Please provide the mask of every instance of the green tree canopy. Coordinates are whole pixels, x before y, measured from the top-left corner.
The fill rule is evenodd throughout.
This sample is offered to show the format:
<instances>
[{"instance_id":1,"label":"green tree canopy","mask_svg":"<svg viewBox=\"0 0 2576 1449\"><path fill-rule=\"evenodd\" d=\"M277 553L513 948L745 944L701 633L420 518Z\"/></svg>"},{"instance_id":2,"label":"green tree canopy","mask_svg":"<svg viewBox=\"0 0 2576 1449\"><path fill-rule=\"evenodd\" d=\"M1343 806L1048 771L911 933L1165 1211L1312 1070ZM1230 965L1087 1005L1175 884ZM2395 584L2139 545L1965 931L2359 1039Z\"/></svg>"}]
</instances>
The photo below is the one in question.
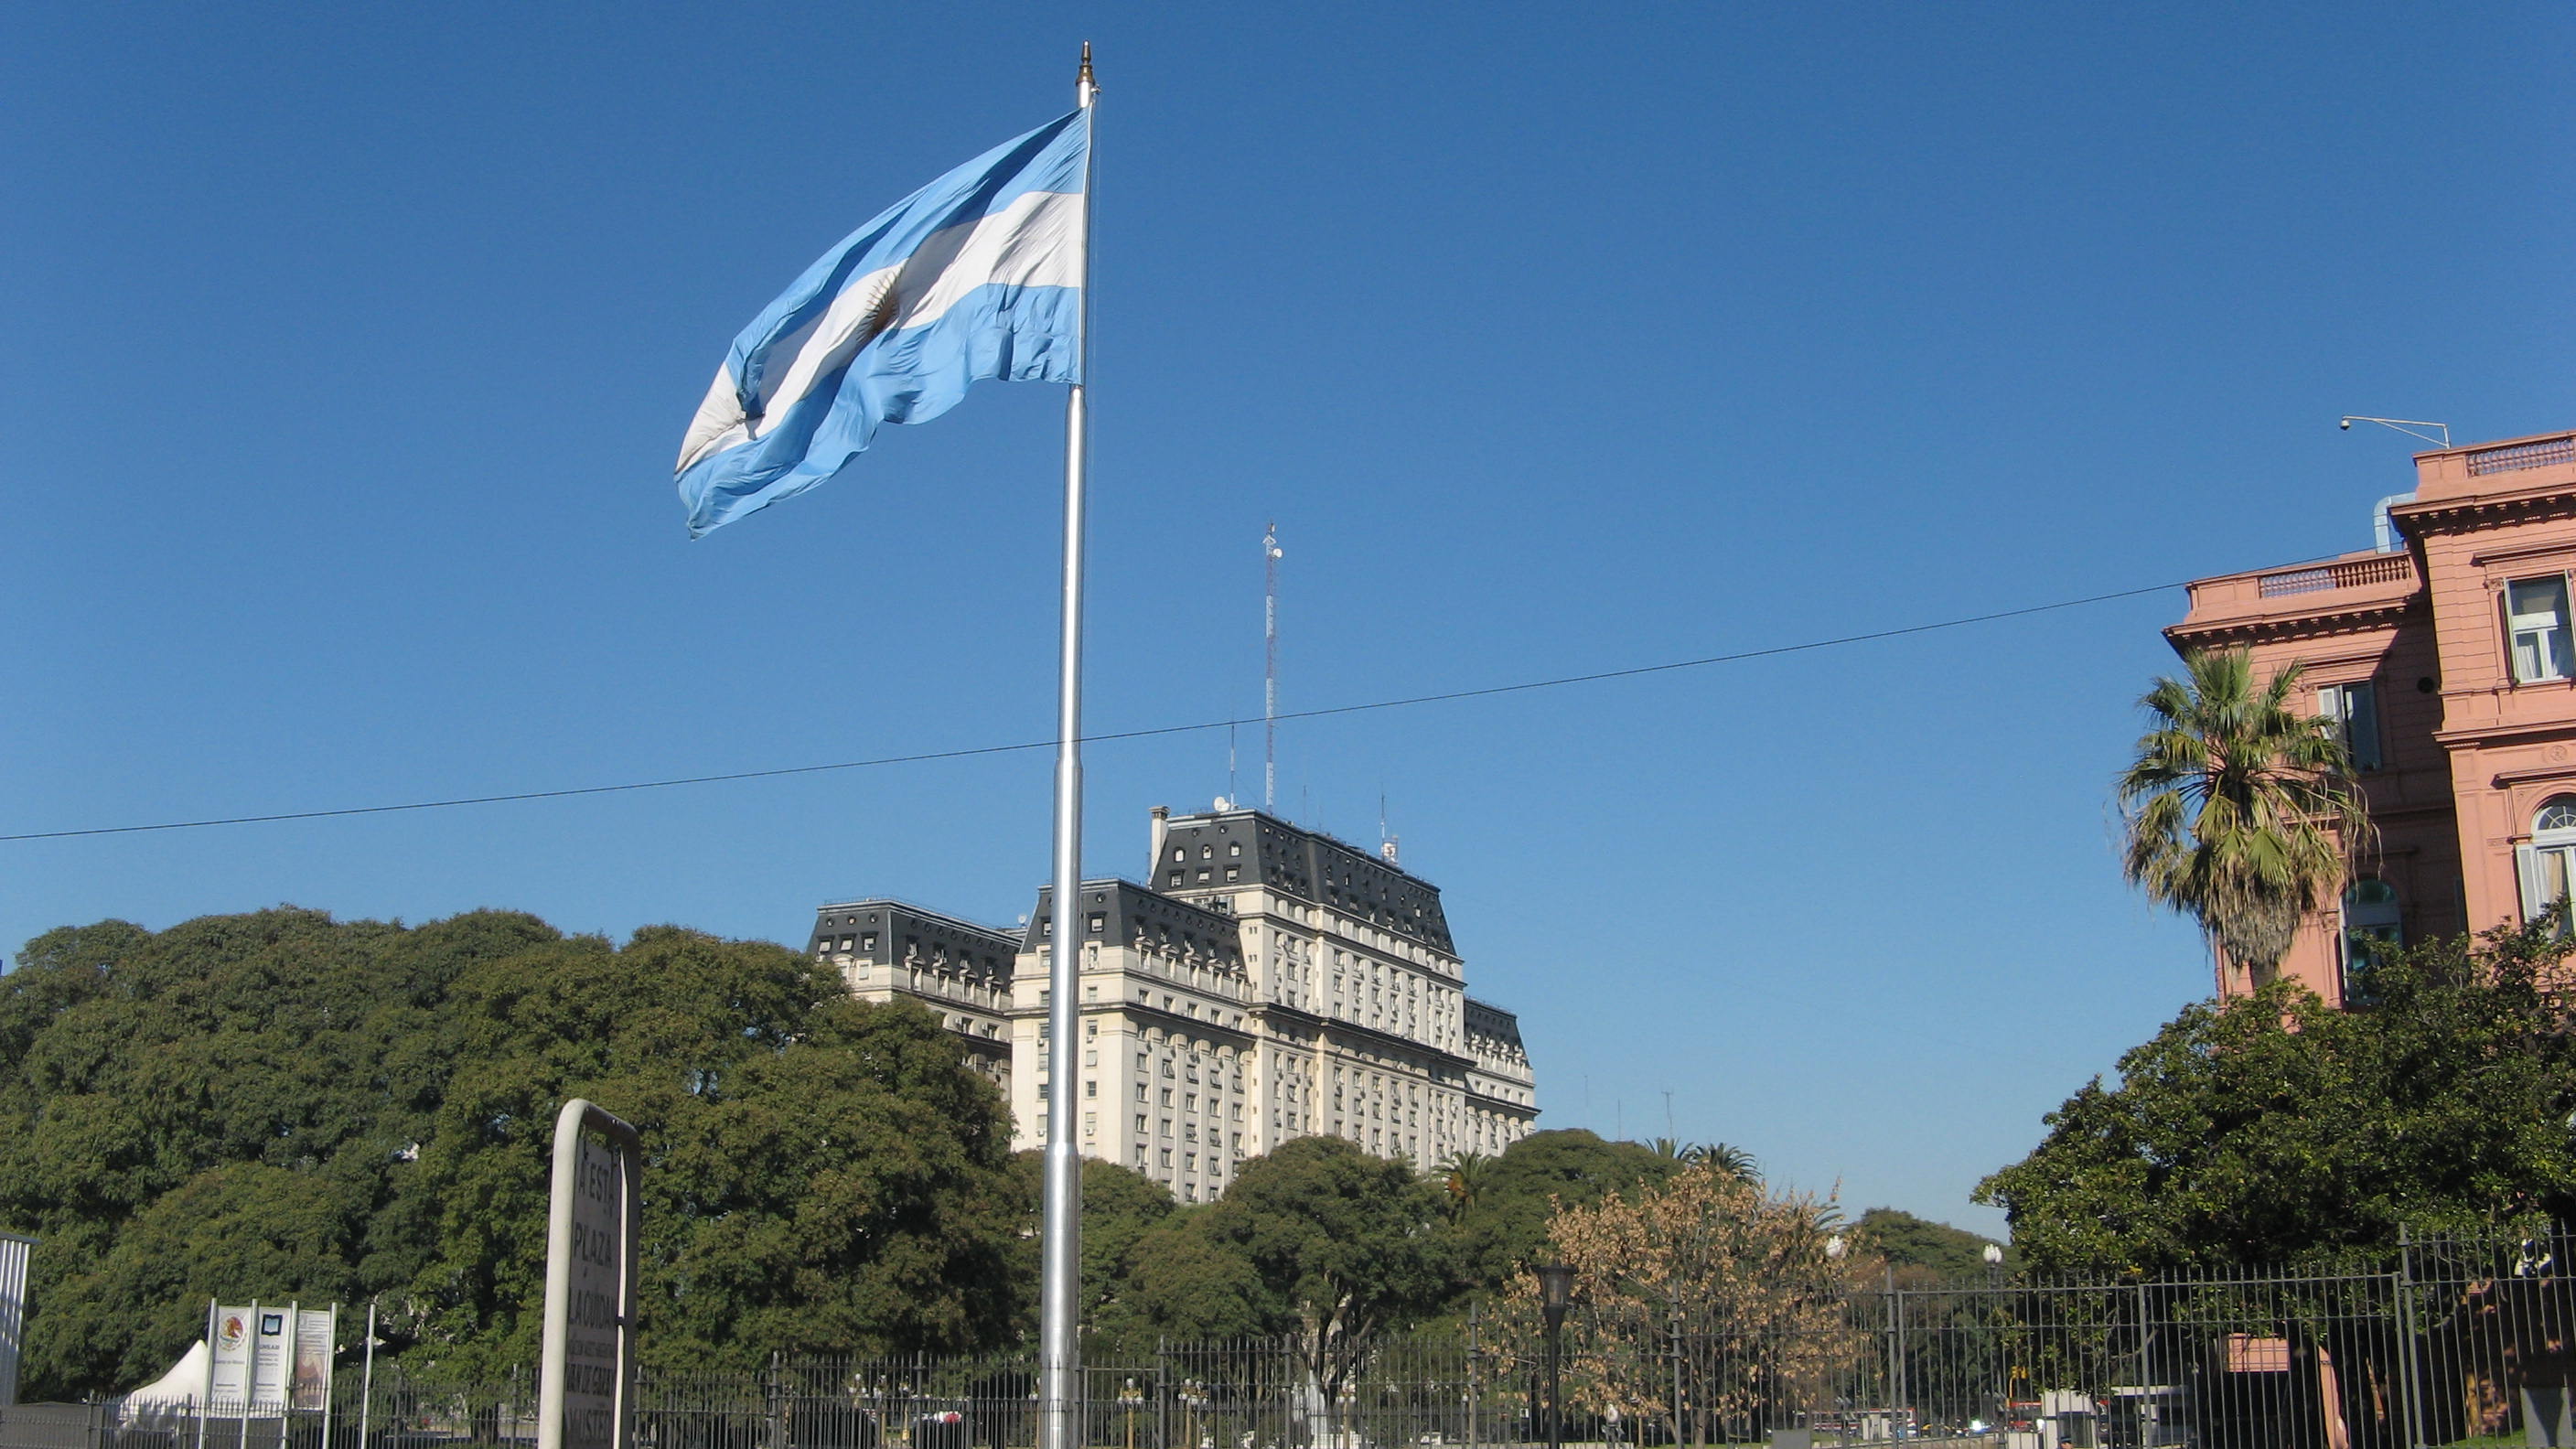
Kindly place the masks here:
<instances>
[{"instance_id":1,"label":"green tree canopy","mask_svg":"<svg viewBox=\"0 0 2576 1449\"><path fill-rule=\"evenodd\" d=\"M1533 1133L1512 1143L1502 1153L1475 1163L1471 1202L1455 1211L1452 1252L1458 1279L1471 1297L1498 1294L1514 1273L1533 1263L1548 1238L1550 1219L1559 1206L1587 1206L1612 1193L1666 1180L1687 1165L1680 1155L1664 1155L1640 1143L1604 1140L1586 1129L1563 1129Z\"/></svg>"},{"instance_id":2,"label":"green tree canopy","mask_svg":"<svg viewBox=\"0 0 2576 1449\"><path fill-rule=\"evenodd\" d=\"M1077 1320L1103 1342L1126 1342L1136 1337L1139 1323L1131 1285L1137 1273L1139 1244L1180 1207L1166 1188L1141 1174L1105 1158L1085 1157L1081 1164L1081 1295ZM1041 1271L1043 1187L1043 1152L1034 1148L1014 1154L1010 1167L1014 1200L1019 1212L1017 1281L1035 1286ZM1038 1304L1033 1286L1022 1301L1021 1337L1034 1342L1038 1329Z\"/></svg>"},{"instance_id":3,"label":"green tree canopy","mask_svg":"<svg viewBox=\"0 0 2576 1449\"><path fill-rule=\"evenodd\" d=\"M2027 1158L1986 1178L1977 1198L2006 1208L2017 1249L2043 1270L2146 1271L2179 1265L2288 1259L2319 1251L2393 1243L2400 1228L2467 1229L2566 1221L2576 1210L2576 1147L2569 1116L2576 1103L2576 1046L2566 1005L2551 985L2569 948L2537 928L2445 940L2382 956L2368 969L2372 1008L2338 1012L2286 981L2221 1006L2197 1003L2120 1061L2117 1084L2095 1080L2047 1117L2048 1135Z\"/></svg>"},{"instance_id":4,"label":"green tree canopy","mask_svg":"<svg viewBox=\"0 0 2576 1449\"><path fill-rule=\"evenodd\" d=\"M1263 1334L1290 1336L1300 1342L1307 1366L1330 1397L1377 1334L1436 1312L1457 1286L1439 1228L1443 1218L1440 1192L1404 1163L1376 1158L1338 1136L1295 1138L1264 1157L1248 1160L1222 1200L1176 1216L1138 1244L1133 1289L1143 1321L1165 1331L1192 1336Z\"/></svg>"},{"instance_id":5,"label":"green tree canopy","mask_svg":"<svg viewBox=\"0 0 2576 1449\"><path fill-rule=\"evenodd\" d=\"M193 921L156 934L119 922L48 932L0 980L0 1221L38 1234L26 1361L28 1391L52 1396L131 1387L165 1369L200 1331L206 1299L384 1300L394 1348L469 1373L532 1359L541 1286L548 1138L562 1099L588 1095L646 1134L645 1349L654 1358L749 1363L774 1350L971 1349L1008 1341L1018 1296L1005 1124L997 1097L924 1011L853 1003L832 976L790 949L655 927L620 948L508 912L478 912L414 928L283 909Z\"/></svg>"},{"instance_id":6,"label":"green tree canopy","mask_svg":"<svg viewBox=\"0 0 2576 1449\"><path fill-rule=\"evenodd\" d=\"M1897 1269L1922 1269L1926 1281L1960 1282L1978 1279L1988 1271L1983 1252L1992 1240L1953 1226L1889 1207L1872 1207L1863 1212L1853 1228L1864 1250ZM2006 1263L2013 1261L2008 1249Z\"/></svg>"}]
</instances>

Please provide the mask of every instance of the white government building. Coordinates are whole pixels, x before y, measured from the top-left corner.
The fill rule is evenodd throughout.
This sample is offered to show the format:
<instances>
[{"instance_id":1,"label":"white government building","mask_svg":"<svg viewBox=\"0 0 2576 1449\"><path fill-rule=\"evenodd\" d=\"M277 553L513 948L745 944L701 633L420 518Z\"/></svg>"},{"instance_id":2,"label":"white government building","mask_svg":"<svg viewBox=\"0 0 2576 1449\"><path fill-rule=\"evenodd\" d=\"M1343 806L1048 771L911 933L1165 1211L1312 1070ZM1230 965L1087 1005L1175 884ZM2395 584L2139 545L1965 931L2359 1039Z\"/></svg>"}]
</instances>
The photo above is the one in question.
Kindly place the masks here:
<instances>
[{"instance_id":1,"label":"white government building","mask_svg":"<svg viewBox=\"0 0 2576 1449\"><path fill-rule=\"evenodd\" d=\"M1193 1202L1220 1196L1241 1161L1301 1135L1335 1133L1374 1153L1431 1168L1462 1152L1496 1153L1533 1129L1534 1079L1513 1013L1470 999L1435 886L1401 869L1392 842L1377 855L1245 807L1177 817L1155 807L1148 881L1092 880L1082 885L1078 1128L1083 1153L1124 1162ZM914 999L966 1040L971 1061L1006 1088L1022 1147L1043 1143L1052 1064L1045 1019L1055 922L1051 890L1043 890L1026 927L1014 934L886 898L821 906L810 946L865 1000Z\"/></svg>"}]
</instances>

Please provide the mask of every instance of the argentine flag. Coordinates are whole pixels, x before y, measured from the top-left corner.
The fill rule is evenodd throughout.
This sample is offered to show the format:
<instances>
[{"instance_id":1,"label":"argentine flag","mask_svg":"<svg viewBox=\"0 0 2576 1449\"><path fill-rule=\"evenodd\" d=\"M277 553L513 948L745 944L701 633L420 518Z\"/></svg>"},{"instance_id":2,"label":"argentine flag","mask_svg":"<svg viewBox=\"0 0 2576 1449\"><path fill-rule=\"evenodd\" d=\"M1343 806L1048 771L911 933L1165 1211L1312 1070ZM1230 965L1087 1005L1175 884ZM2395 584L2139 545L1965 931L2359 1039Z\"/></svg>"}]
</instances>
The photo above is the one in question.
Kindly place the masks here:
<instances>
[{"instance_id":1,"label":"argentine flag","mask_svg":"<svg viewBox=\"0 0 2576 1449\"><path fill-rule=\"evenodd\" d=\"M687 433L677 464L677 483L694 537L828 480L866 450L880 422L924 422L954 407L974 380L1081 382L1081 292L1084 282L1090 112L1078 110L951 171L868 223L814 263L738 336Z\"/></svg>"}]
</instances>

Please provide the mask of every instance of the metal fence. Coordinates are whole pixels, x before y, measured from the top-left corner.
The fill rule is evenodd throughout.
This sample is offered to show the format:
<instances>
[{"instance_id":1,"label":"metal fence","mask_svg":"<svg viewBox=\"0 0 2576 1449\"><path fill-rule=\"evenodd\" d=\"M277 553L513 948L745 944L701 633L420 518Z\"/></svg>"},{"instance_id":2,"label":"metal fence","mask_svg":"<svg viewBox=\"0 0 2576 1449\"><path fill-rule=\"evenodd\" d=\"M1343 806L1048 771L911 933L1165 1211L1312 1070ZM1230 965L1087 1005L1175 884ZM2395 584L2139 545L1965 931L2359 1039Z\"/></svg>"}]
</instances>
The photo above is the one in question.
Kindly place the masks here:
<instances>
[{"instance_id":1,"label":"metal fence","mask_svg":"<svg viewBox=\"0 0 2576 1449\"><path fill-rule=\"evenodd\" d=\"M1903 1272L1840 1288L1812 1311L1747 1325L1695 1320L1686 1302L1653 1314L1622 1310L1615 1292L1578 1302L1560 1340L1565 1443L1639 1448L1751 1444L1975 1443L2000 1449L2392 1449L2440 1445L2576 1444L2576 1238L2425 1240L2308 1269L2168 1274L2126 1281L1925 1281ZM1161 1344L1087 1355L1086 1442L1101 1449L1374 1449L1532 1445L1548 1440L1547 1339L1531 1316L1477 1314L1458 1332L1390 1338L1317 1365L1293 1339ZM751 1373L644 1371L636 1391L638 1449L1017 1449L1035 1440L1036 1368L1027 1355L780 1360ZM120 1404L0 1410L0 1449L534 1449L536 1392L528 1374L486 1384L434 1383L379 1364L369 1390L344 1369L329 1409L261 1415L127 1413Z\"/></svg>"}]
</instances>

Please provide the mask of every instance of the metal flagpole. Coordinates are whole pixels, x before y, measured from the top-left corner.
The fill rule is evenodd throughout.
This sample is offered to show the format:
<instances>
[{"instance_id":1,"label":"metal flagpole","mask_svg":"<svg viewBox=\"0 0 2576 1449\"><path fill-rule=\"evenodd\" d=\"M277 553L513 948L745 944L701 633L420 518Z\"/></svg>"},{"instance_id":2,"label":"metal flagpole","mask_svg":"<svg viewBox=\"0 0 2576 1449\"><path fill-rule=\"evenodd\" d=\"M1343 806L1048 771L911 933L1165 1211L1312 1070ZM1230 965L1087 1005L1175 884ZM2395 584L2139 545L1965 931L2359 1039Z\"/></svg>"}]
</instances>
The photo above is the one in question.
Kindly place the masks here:
<instances>
[{"instance_id":1,"label":"metal flagpole","mask_svg":"<svg viewBox=\"0 0 2576 1449\"><path fill-rule=\"evenodd\" d=\"M1043 1196L1040 1449L1080 1449L1079 1270L1080 1163L1075 1135L1077 992L1087 913L1081 900L1081 671L1087 446L1086 382L1076 381L1068 391L1064 500L1058 747L1055 776L1053 854L1046 1037L1039 1043L1048 1060ZM1087 378L1090 302L1091 150L1085 145L1083 266L1078 342L1081 376ZM1085 41L1076 87L1078 107L1089 113L1096 99L1089 44Z\"/></svg>"}]
</instances>

